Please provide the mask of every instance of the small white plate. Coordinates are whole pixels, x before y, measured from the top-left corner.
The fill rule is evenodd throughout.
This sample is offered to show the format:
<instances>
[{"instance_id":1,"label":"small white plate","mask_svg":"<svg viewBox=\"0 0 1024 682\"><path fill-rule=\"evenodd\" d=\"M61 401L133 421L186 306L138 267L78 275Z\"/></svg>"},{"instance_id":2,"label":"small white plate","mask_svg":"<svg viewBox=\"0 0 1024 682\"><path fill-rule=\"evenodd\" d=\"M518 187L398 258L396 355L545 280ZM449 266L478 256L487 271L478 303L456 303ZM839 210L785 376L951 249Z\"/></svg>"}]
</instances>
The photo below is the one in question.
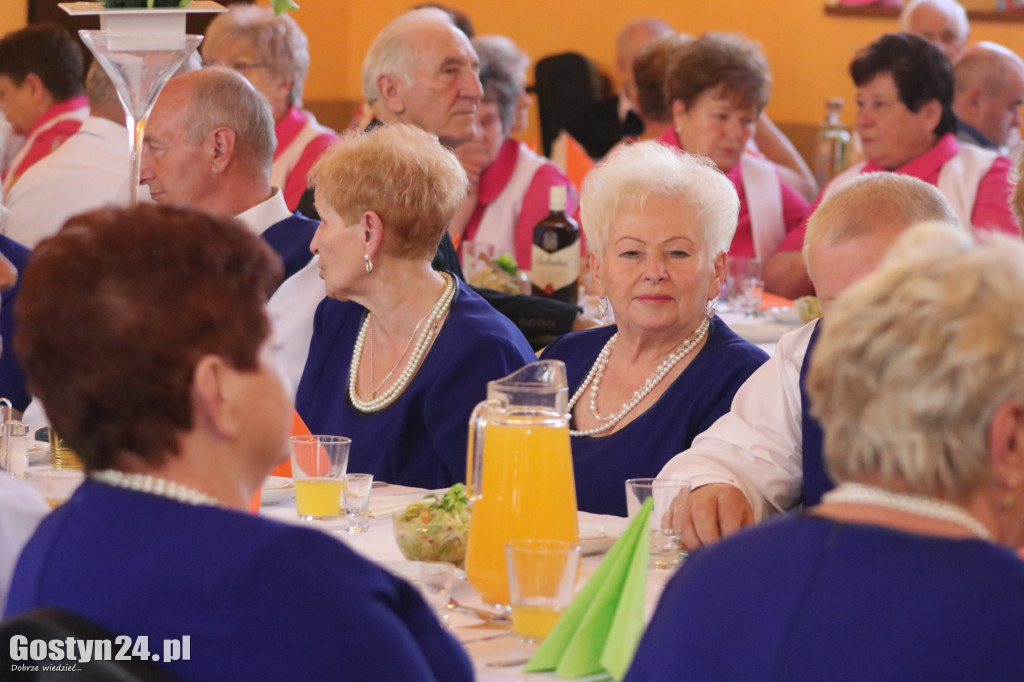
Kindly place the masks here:
<instances>
[{"instance_id":1,"label":"small white plate","mask_svg":"<svg viewBox=\"0 0 1024 682\"><path fill-rule=\"evenodd\" d=\"M32 465L36 465L45 463L49 464L51 460L51 455L48 445L44 444L34 444L30 446L27 454L28 458L28 463Z\"/></svg>"},{"instance_id":2,"label":"small white plate","mask_svg":"<svg viewBox=\"0 0 1024 682\"><path fill-rule=\"evenodd\" d=\"M601 525L588 523L581 523L579 528L580 536L581 555L587 556L597 554L604 552L610 548L618 538L620 532Z\"/></svg>"},{"instance_id":3,"label":"small white plate","mask_svg":"<svg viewBox=\"0 0 1024 682\"><path fill-rule=\"evenodd\" d=\"M263 483L261 494L261 505L273 504L290 499L294 496L294 489L292 479L287 477L273 476L268 476Z\"/></svg>"},{"instance_id":4,"label":"small white plate","mask_svg":"<svg viewBox=\"0 0 1024 682\"><path fill-rule=\"evenodd\" d=\"M771 317L777 322L784 324L795 326L802 326L803 324L799 310L796 306L786 306L784 307L773 307L768 311Z\"/></svg>"}]
</instances>

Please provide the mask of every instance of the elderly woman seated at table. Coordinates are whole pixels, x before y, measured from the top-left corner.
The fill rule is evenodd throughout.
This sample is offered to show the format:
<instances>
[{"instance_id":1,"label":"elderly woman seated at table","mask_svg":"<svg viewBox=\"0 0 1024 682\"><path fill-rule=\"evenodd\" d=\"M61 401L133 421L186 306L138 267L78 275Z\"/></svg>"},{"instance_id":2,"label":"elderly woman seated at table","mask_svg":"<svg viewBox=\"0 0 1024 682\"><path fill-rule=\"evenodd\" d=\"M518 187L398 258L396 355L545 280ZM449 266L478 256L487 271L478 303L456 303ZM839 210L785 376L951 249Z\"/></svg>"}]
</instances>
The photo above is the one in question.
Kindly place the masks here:
<instances>
[{"instance_id":1,"label":"elderly woman seated at table","mask_svg":"<svg viewBox=\"0 0 1024 682\"><path fill-rule=\"evenodd\" d=\"M664 464L728 410L733 396L741 384L767 359L767 354L735 335L713 312L712 302L719 293L726 266L726 252L735 228L738 203L732 184L707 161L656 142L643 142L617 149L589 175L583 186L582 219L591 249L590 265L595 287L614 313L616 324L563 336L544 351L542 358L563 360L567 366L573 418L572 445L579 509L592 512L626 515L624 481L629 478L655 476Z\"/></svg>"},{"instance_id":2,"label":"elderly woman seated at table","mask_svg":"<svg viewBox=\"0 0 1024 682\"><path fill-rule=\"evenodd\" d=\"M576 208L576 190L557 166L511 137L512 127L521 116L521 102L528 60L511 41L502 40L500 35L473 39L473 45L480 59L480 79L484 97L478 105L476 130L472 139L456 148L455 152L467 172L470 182L470 191L448 229L458 243L464 260L466 256L465 243L493 246L495 256L507 253L513 256L521 269L530 269L534 226L549 213L550 187L566 186L568 195L566 211L572 215Z\"/></svg>"},{"instance_id":3,"label":"elderly woman seated at table","mask_svg":"<svg viewBox=\"0 0 1024 682\"><path fill-rule=\"evenodd\" d=\"M694 553L666 589L627 678L631 682L678 679L681 669L692 679L738 680L1024 680L1024 565L1014 551L1024 543L1024 294L1024 245L1001 236L976 247L948 227L922 226L905 235L880 269L846 290L832 308L813 357L808 389L824 428L826 465L839 485L810 511L777 519Z\"/></svg>"},{"instance_id":4,"label":"elderly woman seated at table","mask_svg":"<svg viewBox=\"0 0 1024 682\"><path fill-rule=\"evenodd\" d=\"M929 41L914 35L898 33L882 36L854 59L850 66L850 73L857 88L857 115L855 127L861 139L866 161L852 167L832 181L839 182L858 173L886 170L911 175L937 186L949 202L963 225L986 231L991 229L1019 237L1020 229L1008 205L1010 187L1007 181L1010 161L994 152L956 143L956 117L952 110L954 83L952 65L943 53Z\"/></svg>"},{"instance_id":5,"label":"elderly woman seated at table","mask_svg":"<svg viewBox=\"0 0 1024 682\"><path fill-rule=\"evenodd\" d=\"M316 311L312 342L296 398L296 407L312 432L352 437L349 470L371 473L379 480L434 489L465 479L468 420L474 405L485 398L487 381L500 378L536 358L518 328L451 274L432 270L431 261L447 225L466 192L467 178L457 159L430 134L411 126L394 124L343 140L320 160L311 173L321 223L310 247L318 255L328 297Z\"/></svg>"},{"instance_id":6,"label":"elderly woman seated at table","mask_svg":"<svg viewBox=\"0 0 1024 682\"><path fill-rule=\"evenodd\" d=\"M201 49L204 62L228 67L241 73L270 103L275 125L277 144L271 170L271 184L281 189L289 210L295 210L307 185L307 175L313 164L338 137L334 131L319 124L311 113L302 109L302 93L310 62L308 39L289 15L277 15L268 7L232 4L228 12L217 15L206 31Z\"/></svg>"},{"instance_id":7,"label":"elderly woman seated at table","mask_svg":"<svg viewBox=\"0 0 1024 682\"><path fill-rule=\"evenodd\" d=\"M31 390L42 399L54 426L73 444L89 476L69 500L44 520L19 559L6 612L9 617L44 605L70 611L122 636L148 636L150 647L189 635L191 660L159 661L181 680L385 679L419 680L472 680L468 661L414 589L320 531L272 522L243 511L271 468L288 454L291 407L273 356L265 302L281 276L281 264L269 247L239 223L177 207L145 207L105 210L74 217L57 236L40 243L24 276L15 349L23 362Z\"/></svg>"},{"instance_id":8,"label":"elderly woman seated at table","mask_svg":"<svg viewBox=\"0 0 1024 682\"><path fill-rule=\"evenodd\" d=\"M803 272L800 256L800 242L783 246L785 236L800 227L808 212L807 202L781 178L774 164L747 151L759 117L767 104L771 85L768 65L756 44L736 34L708 33L681 46L667 72L664 92L672 110L673 126L659 139L666 144L710 158L733 184L740 200L739 214L734 238L727 250L732 257L758 257L765 265L765 289L789 296L788 281L795 269L798 278Z\"/></svg>"}]
</instances>

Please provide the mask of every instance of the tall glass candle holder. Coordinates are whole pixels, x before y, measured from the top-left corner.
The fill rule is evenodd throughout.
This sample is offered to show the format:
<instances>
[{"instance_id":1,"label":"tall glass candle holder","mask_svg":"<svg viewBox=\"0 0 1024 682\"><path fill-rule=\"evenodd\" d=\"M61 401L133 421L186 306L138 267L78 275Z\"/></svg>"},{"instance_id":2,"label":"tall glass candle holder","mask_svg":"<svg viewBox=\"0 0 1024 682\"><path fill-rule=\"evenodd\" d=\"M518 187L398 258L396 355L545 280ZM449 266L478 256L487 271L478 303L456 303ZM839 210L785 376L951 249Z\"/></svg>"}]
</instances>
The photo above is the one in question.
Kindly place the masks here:
<instances>
[{"instance_id":1,"label":"tall glass candle holder","mask_svg":"<svg viewBox=\"0 0 1024 682\"><path fill-rule=\"evenodd\" d=\"M206 0L195 0L183 8L125 9L105 9L100 2L76 2L60 3L60 7L73 16L98 15L102 30L80 30L79 35L113 82L126 115L126 125L129 136L131 204L138 202L142 146L148 117L158 96L170 78L202 41L202 36L185 34L185 16L191 12L222 12L226 10L222 5Z\"/></svg>"}]
</instances>

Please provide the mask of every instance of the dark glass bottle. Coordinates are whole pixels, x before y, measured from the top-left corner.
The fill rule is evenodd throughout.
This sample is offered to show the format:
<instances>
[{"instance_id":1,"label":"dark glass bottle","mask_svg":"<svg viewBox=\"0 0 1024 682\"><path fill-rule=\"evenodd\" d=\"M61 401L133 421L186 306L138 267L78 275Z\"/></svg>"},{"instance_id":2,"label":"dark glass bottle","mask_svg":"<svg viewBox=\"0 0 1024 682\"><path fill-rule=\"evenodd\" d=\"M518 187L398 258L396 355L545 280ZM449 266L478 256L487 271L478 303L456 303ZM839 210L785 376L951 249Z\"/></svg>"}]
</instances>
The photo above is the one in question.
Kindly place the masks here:
<instances>
[{"instance_id":1,"label":"dark glass bottle","mask_svg":"<svg viewBox=\"0 0 1024 682\"><path fill-rule=\"evenodd\" d=\"M581 263L580 246L580 227L565 213L567 191L565 186L552 186L550 190L550 213L534 227L530 276L532 295L551 298L575 304L578 299L578 281Z\"/></svg>"}]
</instances>

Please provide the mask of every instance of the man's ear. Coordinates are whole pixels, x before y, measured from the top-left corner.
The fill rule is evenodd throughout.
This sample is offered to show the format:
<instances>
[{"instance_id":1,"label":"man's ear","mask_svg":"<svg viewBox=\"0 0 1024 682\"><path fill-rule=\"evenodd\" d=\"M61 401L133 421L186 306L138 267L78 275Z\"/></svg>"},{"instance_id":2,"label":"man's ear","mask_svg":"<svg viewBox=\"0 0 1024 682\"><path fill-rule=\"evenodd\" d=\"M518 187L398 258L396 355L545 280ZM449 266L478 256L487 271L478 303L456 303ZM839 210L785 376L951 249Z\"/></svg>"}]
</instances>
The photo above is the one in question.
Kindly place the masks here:
<instances>
[{"instance_id":1,"label":"man's ear","mask_svg":"<svg viewBox=\"0 0 1024 682\"><path fill-rule=\"evenodd\" d=\"M241 408L238 400L242 389L237 380L237 371L219 356L209 355L202 357L197 363L193 372L192 391L193 428L204 430L219 439L232 440L238 437L242 432Z\"/></svg>"},{"instance_id":2,"label":"man's ear","mask_svg":"<svg viewBox=\"0 0 1024 682\"><path fill-rule=\"evenodd\" d=\"M207 139L211 156L211 169L216 173L224 173L233 159L237 137L235 131L225 126L220 126L211 132Z\"/></svg>"},{"instance_id":3,"label":"man's ear","mask_svg":"<svg viewBox=\"0 0 1024 682\"><path fill-rule=\"evenodd\" d=\"M380 96L380 100L386 109L395 115L400 116L404 114L406 110L406 106L402 96L402 83L396 78L389 74L382 74L377 79L377 85Z\"/></svg>"}]
</instances>

